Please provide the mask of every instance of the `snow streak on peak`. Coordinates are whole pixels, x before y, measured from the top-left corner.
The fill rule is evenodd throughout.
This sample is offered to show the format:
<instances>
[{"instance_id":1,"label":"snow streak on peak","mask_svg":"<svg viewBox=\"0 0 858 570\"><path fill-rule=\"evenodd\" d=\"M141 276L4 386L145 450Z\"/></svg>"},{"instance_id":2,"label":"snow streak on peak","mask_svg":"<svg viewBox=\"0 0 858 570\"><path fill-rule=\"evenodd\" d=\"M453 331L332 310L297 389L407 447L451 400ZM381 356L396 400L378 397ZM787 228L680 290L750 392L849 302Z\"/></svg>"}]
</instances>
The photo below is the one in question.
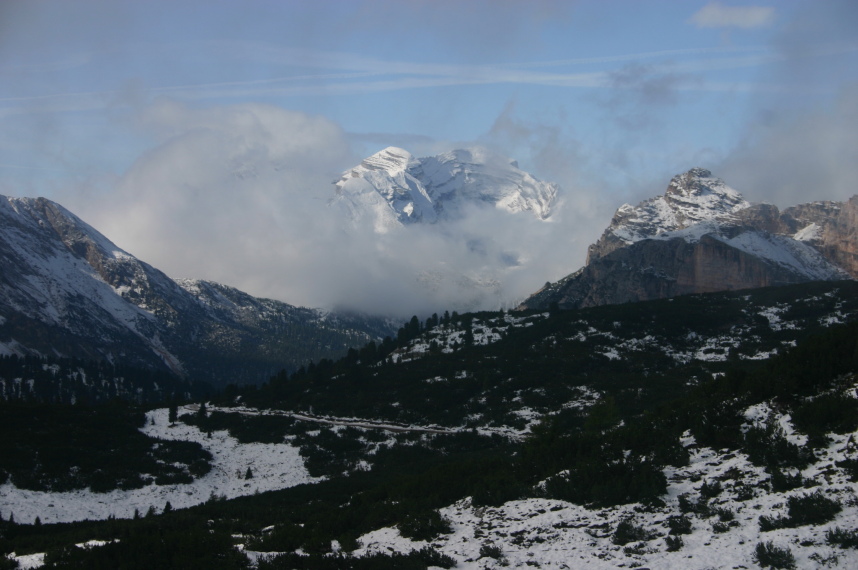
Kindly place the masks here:
<instances>
[{"instance_id":1,"label":"snow streak on peak","mask_svg":"<svg viewBox=\"0 0 858 570\"><path fill-rule=\"evenodd\" d=\"M608 230L627 244L656 236L666 232L679 230L703 222L729 222L734 220L734 214L751 206L738 191L728 186L720 179L712 176L711 172L702 168L693 168L685 173L673 177L664 195L646 200L635 206L625 204L617 210Z\"/></svg>"},{"instance_id":2,"label":"snow streak on peak","mask_svg":"<svg viewBox=\"0 0 858 570\"><path fill-rule=\"evenodd\" d=\"M401 148L390 146L375 154L363 160L360 166L353 170L363 169L368 170L382 170L387 172L392 175L406 170L417 162L411 153Z\"/></svg>"},{"instance_id":3,"label":"snow streak on peak","mask_svg":"<svg viewBox=\"0 0 858 570\"><path fill-rule=\"evenodd\" d=\"M416 158L407 151L396 147L389 147L363 160L361 164L345 172L336 183L336 195L331 204L345 210L351 220L357 222L364 218L373 219L375 232L384 233L400 226L412 223L432 223L464 217L466 206L473 205L494 207L510 213L528 212L539 220L545 220L550 216L559 190L555 184L540 181L518 168L516 161L499 156L484 148L457 149L432 157Z\"/></svg>"}]
</instances>

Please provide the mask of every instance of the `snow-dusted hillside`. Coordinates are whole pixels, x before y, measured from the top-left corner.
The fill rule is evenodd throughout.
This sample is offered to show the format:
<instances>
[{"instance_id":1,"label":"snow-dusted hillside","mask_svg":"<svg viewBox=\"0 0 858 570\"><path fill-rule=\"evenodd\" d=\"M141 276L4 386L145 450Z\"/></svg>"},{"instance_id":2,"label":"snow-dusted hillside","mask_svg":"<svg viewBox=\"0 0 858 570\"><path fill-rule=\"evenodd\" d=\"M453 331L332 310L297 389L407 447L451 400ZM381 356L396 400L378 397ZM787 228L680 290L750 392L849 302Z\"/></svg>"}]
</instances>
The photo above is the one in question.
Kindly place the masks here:
<instances>
[{"instance_id":1,"label":"snow-dusted hillside","mask_svg":"<svg viewBox=\"0 0 858 570\"><path fill-rule=\"evenodd\" d=\"M344 211L350 219L356 222L365 218L377 233L384 233L403 224L418 223L433 223L441 220L462 218L467 207L476 205L493 207L512 213L527 212L539 220L550 217L559 189L555 184L543 182L518 168L517 163L494 154L483 148L453 150L433 157L417 158L404 149L389 147L363 160L361 164L345 172L335 184L336 194L330 205Z\"/></svg>"},{"instance_id":2,"label":"snow-dusted hillside","mask_svg":"<svg viewBox=\"0 0 858 570\"><path fill-rule=\"evenodd\" d=\"M73 540L99 539L86 554L92 561L109 556L110 540L118 539L129 550L146 539L145 532L186 525L189 532L222 533L221 552L243 552L262 569L265 557L285 556L272 564L295 568L298 555L310 565L335 558L348 568L351 558L418 551L459 568L754 568L766 555L792 557L794 568L854 566L858 541L858 429L858 381L855 352L856 283L809 283L748 292L693 296L624 306L526 314L506 313L454 314L408 324L395 345L368 346L336 363L321 363L258 388L235 391L185 420L203 428L167 424L167 410L151 412L144 430L149 436L197 442L214 455L214 469L190 485L151 486L128 492L40 494L0 486L0 503L13 505L16 522L39 516L46 523L68 504L76 517L129 517L131 512L207 503L210 496L236 497L267 489L283 489L230 504L213 503L141 520L81 524L93 533ZM60 544L66 527L18 525L19 536L52 536ZM29 538L11 543L35 565L42 560Z\"/></svg>"},{"instance_id":3,"label":"snow-dusted hillside","mask_svg":"<svg viewBox=\"0 0 858 570\"><path fill-rule=\"evenodd\" d=\"M231 382L259 382L283 367L295 367L309 359L334 356L390 331L384 321L296 307L279 301L255 298L233 288L211 282L174 279L116 246L102 234L62 206L46 199L0 197L0 259L4 268L0 277L0 355L37 355L47 357L73 357L150 368L161 368L191 379L209 381L216 385Z\"/></svg>"},{"instance_id":4,"label":"snow-dusted hillside","mask_svg":"<svg viewBox=\"0 0 858 570\"><path fill-rule=\"evenodd\" d=\"M428 546L457 560L456 568L475 570L506 567L533 567L549 569L591 568L595 569L638 568L687 570L754 568L756 544L770 542L777 547L791 551L797 568L852 568L858 560L858 553L829 544L825 535L835 529L858 529L858 487L837 464L858 457L855 441L856 434L830 434L828 447L818 451L810 465L794 473L813 484L786 491L767 491L771 476L749 461L747 454L698 446L688 433L681 440L691 456L689 466L664 470L669 482L663 506L636 503L606 508L588 508L562 501L536 498L508 502L498 507L474 507L468 498L440 510L441 515L450 521L452 532L428 542L405 539L395 527L382 528L362 536L356 555L363 556L372 553L407 552ZM769 530L761 529L761 517L776 519L787 514L789 501L817 493L840 504L841 510L828 522ZM807 437L794 433L788 415L778 414L768 405L757 405L746 410L747 428L773 422L785 429L789 440L803 446ZM618 530L624 524L634 529L638 536L622 538ZM667 542L679 539L678 549Z\"/></svg>"}]
</instances>

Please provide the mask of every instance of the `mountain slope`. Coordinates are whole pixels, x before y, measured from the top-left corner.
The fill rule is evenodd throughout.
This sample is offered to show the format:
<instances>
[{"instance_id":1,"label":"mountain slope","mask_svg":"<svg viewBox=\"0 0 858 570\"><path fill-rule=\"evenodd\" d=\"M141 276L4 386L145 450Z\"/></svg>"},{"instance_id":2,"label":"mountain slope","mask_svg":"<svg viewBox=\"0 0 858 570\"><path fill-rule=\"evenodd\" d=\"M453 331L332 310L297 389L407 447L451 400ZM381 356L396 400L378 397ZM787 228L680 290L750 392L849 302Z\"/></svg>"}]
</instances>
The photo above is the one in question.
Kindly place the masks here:
<instances>
[{"instance_id":1,"label":"mountain slope","mask_svg":"<svg viewBox=\"0 0 858 570\"><path fill-rule=\"evenodd\" d=\"M836 280L854 276L856 204L846 207L830 203L809 204L788 209L781 213L772 205L751 205L736 191L704 169L695 168L672 179L664 195L647 200L635 206L621 205L600 239L588 249L587 264L578 271L535 293L522 304L522 308L540 309L554 305L569 308L638 301L687 294L761 287L819 280Z\"/></svg>"},{"instance_id":2,"label":"mountain slope","mask_svg":"<svg viewBox=\"0 0 858 570\"><path fill-rule=\"evenodd\" d=\"M541 221L549 217L557 197L558 186L540 181L518 168L517 163L501 157L481 148L457 150L431 157L416 158L407 151L396 147L388 147L364 160L361 164L345 172L335 184L335 195L330 204L342 210L354 221L369 218L376 232L383 233L397 226L415 223L431 223L463 216L465 208L475 205L493 207L512 213L527 212Z\"/></svg>"},{"instance_id":3,"label":"mountain slope","mask_svg":"<svg viewBox=\"0 0 858 570\"><path fill-rule=\"evenodd\" d=\"M365 343L387 327L382 323L356 317L330 315L316 310L298 308L279 301L256 299L233 288L207 282L175 281L114 245L96 230L58 204L45 199L1 197L0 202L0 260L4 269L0 277L0 353L84 358L166 370L191 379L209 381L215 386L233 382L257 382L283 367L294 368L310 360L342 354L348 347Z\"/></svg>"},{"instance_id":4,"label":"mountain slope","mask_svg":"<svg viewBox=\"0 0 858 570\"><path fill-rule=\"evenodd\" d=\"M795 562L780 567L850 567L858 542L855 488L858 436L856 282L816 283L530 315L491 313L446 316L422 328L416 322L391 353L370 345L336 363L322 363L263 387L224 394L222 406L185 408L174 426L163 409L148 413L144 435L193 442L212 453L212 469L192 481L98 494L81 488L64 495L18 487L16 477L37 488L41 481L9 465L10 476L0 491L17 524L0 520L0 552L51 553L51 564L97 568L135 555L151 567L167 567L170 558L216 535L219 541L204 543L226 569L247 567L241 552L261 568L512 567L674 568L761 567L777 557ZM40 426L27 425L22 434L45 436ZM0 454L3 464L33 459ZM71 546L93 538L102 541L85 549ZM138 438L137 455L154 444ZM138 520L129 518L148 507L152 513ZM43 524L58 520L80 520L70 525ZM51 465L63 477L71 470ZM416 551L410 561L396 555Z\"/></svg>"}]
</instances>

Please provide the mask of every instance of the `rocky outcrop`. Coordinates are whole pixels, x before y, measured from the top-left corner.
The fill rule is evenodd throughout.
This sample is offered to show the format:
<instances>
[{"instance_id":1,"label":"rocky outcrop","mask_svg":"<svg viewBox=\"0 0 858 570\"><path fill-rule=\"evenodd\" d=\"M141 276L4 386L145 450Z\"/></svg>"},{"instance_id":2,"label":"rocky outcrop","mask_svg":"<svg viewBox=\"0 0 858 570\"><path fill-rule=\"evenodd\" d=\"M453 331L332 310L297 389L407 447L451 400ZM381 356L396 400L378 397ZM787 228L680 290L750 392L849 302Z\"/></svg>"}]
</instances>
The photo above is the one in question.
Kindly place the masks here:
<instances>
[{"instance_id":1,"label":"rocky outcrop","mask_svg":"<svg viewBox=\"0 0 858 570\"><path fill-rule=\"evenodd\" d=\"M652 238L668 232L680 230L705 222L734 225L737 221L736 213L751 206L738 192L728 186L721 180L712 176L710 171L700 168L693 168L688 172L672 177L664 195L646 200L635 206L624 204L617 211L608 227L598 241L589 247L587 264L620 248L642 240Z\"/></svg>"},{"instance_id":2,"label":"rocky outcrop","mask_svg":"<svg viewBox=\"0 0 858 570\"><path fill-rule=\"evenodd\" d=\"M818 202L787 208L782 212L770 204L752 205L707 170L696 168L673 178L665 194L633 206L627 204L620 207L600 239L589 248L586 267L553 284L548 284L520 305L522 309L573 308L648 300L678 295L744 289L821 280L858 278L858 195L846 203Z\"/></svg>"}]
</instances>

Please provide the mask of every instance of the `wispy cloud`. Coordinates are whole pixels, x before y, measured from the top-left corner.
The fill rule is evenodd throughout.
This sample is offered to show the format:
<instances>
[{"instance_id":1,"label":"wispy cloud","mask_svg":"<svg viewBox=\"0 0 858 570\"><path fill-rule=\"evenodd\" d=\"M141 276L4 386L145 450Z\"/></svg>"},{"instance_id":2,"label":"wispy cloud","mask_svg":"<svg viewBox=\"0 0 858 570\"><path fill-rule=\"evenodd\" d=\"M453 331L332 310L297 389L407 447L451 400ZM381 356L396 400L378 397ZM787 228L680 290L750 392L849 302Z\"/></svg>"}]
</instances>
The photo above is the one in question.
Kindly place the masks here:
<instances>
[{"instance_id":1,"label":"wispy cloud","mask_svg":"<svg viewBox=\"0 0 858 570\"><path fill-rule=\"evenodd\" d=\"M168 95L185 100L199 100L327 95L344 95L417 89L498 84L551 86L569 88L625 89L625 85L615 77L623 68L614 64L654 60L647 68L663 75L703 74L710 72L770 65L783 59L782 55L761 47L666 50L576 59L472 65L385 60L344 53L280 48L266 45L244 45L238 50L234 42L214 46L226 53L231 46L232 57L253 58L288 68L316 69L319 73L298 73L270 78L139 87L151 96ZM121 89L112 90L38 94L0 97L0 116L25 111L49 112L78 111L106 106L124 93ZM684 90L719 91L724 89L723 82L712 83L701 77L681 85ZM821 57L857 50L858 46L850 45L820 46L808 57ZM567 69L583 66L602 66L590 72ZM736 83L738 89L746 88Z\"/></svg>"},{"instance_id":2,"label":"wispy cloud","mask_svg":"<svg viewBox=\"0 0 858 570\"><path fill-rule=\"evenodd\" d=\"M733 28L748 29L769 26L774 22L775 12L774 7L754 6L728 6L718 2L711 2L703 7L690 18L689 22L700 28Z\"/></svg>"}]
</instances>

